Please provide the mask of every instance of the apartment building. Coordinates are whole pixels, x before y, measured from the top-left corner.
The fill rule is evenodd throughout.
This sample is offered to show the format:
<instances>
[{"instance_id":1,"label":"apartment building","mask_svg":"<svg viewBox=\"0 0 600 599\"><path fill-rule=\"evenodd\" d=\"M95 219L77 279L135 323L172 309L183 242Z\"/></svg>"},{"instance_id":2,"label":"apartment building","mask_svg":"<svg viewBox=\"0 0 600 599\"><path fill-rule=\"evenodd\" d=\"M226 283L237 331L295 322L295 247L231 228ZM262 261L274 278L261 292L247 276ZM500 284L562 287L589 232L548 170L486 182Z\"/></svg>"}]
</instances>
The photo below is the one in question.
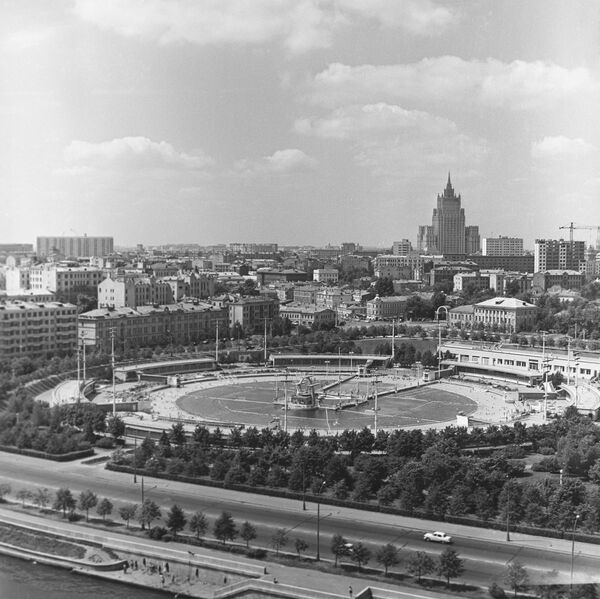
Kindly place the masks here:
<instances>
[{"instance_id":1,"label":"apartment building","mask_svg":"<svg viewBox=\"0 0 600 599\"><path fill-rule=\"evenodd\" d=\"M408 296L392 296L384 297L376 296L375 298L366 302L366 316L367 320L385 320L397 318L405 316L408 299Z\"/></svg>"},{"instance_id":2,"label":"apartment building","mask_svg":"<svg viewBox=\"0 0 600 599\"><path fill-rule=\"evenodd\" d=\"M279 312L279 316L283 318L288 318L292 324L310 327L326 324L325 325L335 324L336 314L334 311L327 308L319 308L314 305L308 305L292 303L280 307Z\"/></svg>"},{"instance_id":3,"label":"apartment building","mask_svg":"<svg viewBox=\"0 0 600 599\"><path fill-rule=\"evenodd\" d=\"M500 236L495 238L484 238L482 241L482 255L487 256L494 256L523 255L523 240L524 239L504 236Z\"/></svg>"},{"instance_id":4,"label":"apartment building","mask_svg":"<svg viewBox=\"0 0 600 599\"><path fill-rule=\"evenodd\" d=\"M228 308L219 308L209 304L200 302L185 302L175 304L154 306L150 305L140 306L136 308L126 307L112 308L104 307L81 314L79 318L79 334L85 344L108 352L111 348L111 336L114 334L116 348L125 349L129 347L152 346L160 344L190 344L214 336L218 324L221 330L226 330L228 325Z\"/></svg>"},{"instance_id":5,"label":"apartment building","mask_svg":"<svg viewBox=\"0 0 600 599\"><path fill-rule=\"evenodd\" d=\"M31 356L42 355L48 352L69 352L75 350L77 339L77 307L72 304L57 302L8 301L0 304L0 358L4 359L26 355Z\"/></svg>"},{"instance_id":6,"label":"apartment building","mask_svg":"<svg viewBox=\"0 0 600 599\"><path fill-rule=\"evenodd\" d=\"M37 237L36 244L36 252L39 257L45 257L51 255L56 254L71 258L99 256L105 256L114 252L114 242L113 237L84 236Z\"/></svg>"},{"instance_id":7,"label":"apartment building","mask_svg":"<svg viewBox=\"0 0 600 599\"><path fill-rule=\"evenodd\" d=\"M315 269L313 272L313 280L320 283L327 284L337 284L339 279L339 274L338 270L334 269Z\"/></svg>"},{"instance_id":8,"label":"apartment building","mask_svg":"<svg viewBox=\"0 0 600 599\"><path fill-rule=\"evenodd\" d=\"M541 272L551 270L569 270L578 271L580 263L585 260L585 241L566 241L562 239L558 240L539 239L535 241L534 250L534 272Z\"/></svg>"},{"instance_id":9,"label":"apartment building","mask_svg":"<svg viewBox=\"0 0 600 599\"><path fill-rule=\"evenodd\" d=\"M279 315L279 304L278 300L267 297L244 297L236 300L228 305L230 326L234 326L237 322L245 331L254 332L260 332L266 323L268 323Z\"/></svg>"},{"instance_id":10,"label":"apartment building","mask_svg":"<svg viewBox=\"0 0 600 599\"><path fill-rule=\"evenodd\" d=\"M374 261L374 275L380 278L403 279L421 279L423 272L423 268L424 262L422 257L415 253L403 255L378 255Z\"/></svg>"}]
</instances>

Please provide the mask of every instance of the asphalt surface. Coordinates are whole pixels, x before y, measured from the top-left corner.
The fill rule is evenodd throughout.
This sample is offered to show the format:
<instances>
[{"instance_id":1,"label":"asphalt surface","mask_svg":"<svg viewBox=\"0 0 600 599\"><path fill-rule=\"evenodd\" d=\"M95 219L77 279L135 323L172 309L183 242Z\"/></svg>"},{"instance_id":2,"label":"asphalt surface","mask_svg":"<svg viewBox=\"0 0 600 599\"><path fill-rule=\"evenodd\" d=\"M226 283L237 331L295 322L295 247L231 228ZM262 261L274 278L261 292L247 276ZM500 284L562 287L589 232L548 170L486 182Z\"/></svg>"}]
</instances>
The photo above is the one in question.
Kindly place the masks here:
<instances>
[{"instance_id":1,"label":"asphalt surface","mask_svg":"<svg viewBox=\"0 0 600 599\"><path fill-rule=\"evenodd\" d=\"M436 557L445 546L424 542L423 535L426 531L443 530L454 538L453 547L465 561L465 572L461 580L486 587L494 580L501 582L508 563L516 559L527 568L532 583L568 583L570 579L572 545L570 540L558 540L511 533L511 542L506 542L506 532L474 528L323 505L307 501L305 511L301 501L290 500L149 478L144 479L144 494L162 507L163 515L175 502L188 512L203 511L211 523L224 510L230 511L238 524L247 520L256 526L258 536L253 545L269 547L274 531L284 528L289 539L288 549L292 551L295 538L302 538L309 544L308 555L315 555L317 546L317 515L320 514L320 554L322 559L332 559L330 541L333 534L341 534L350 542L362 542L374 551L386 543L392 543L399 548L401 558L406 558L415 551L425 551ZM106 471L103 464L89 465L78 463L54 463L29 457L0 453L0 482L11 483L13 496L21 488L35 489L46 486L52 491L60 487L69 487L76 497L82 489L91 489L100 497L109 497L116 504L112 518L118 521L117 508L121 503L141 503L141 476L134 485L133 475ZM573 582L597 581L597 567L600 562L600 546L575 542L573 558ZM370 564L376 565L374 557Z\"/></svg>"}]
</instances>

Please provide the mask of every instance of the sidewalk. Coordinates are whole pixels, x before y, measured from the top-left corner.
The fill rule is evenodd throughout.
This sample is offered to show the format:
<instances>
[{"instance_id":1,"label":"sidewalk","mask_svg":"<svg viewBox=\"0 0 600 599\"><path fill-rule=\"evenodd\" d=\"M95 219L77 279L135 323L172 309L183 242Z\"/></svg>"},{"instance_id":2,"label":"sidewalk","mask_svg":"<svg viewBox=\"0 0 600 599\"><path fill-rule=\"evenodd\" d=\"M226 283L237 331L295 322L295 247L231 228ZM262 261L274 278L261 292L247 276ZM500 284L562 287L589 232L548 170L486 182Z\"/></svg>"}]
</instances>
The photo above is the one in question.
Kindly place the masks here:
<instances>
[{"instance_id":1,"label":"sidewalk","mask_svg":"<svg viewBox=\"0 0 600 599\"><path fill-rule=\"evenodd\" d=\"M353 596L358 598L368 586L372 589L373 597L405 598L418 596L439 599L447 597L449 593L439 593L418 589L413 590L377 581L363 581L355 577L326 573L313 568L301 568L251 559L206 548L193 546L190 553L190 545L173 542L167 544L127 534L105 532L74 523L53 520L0 507L0 521L14 524L66 537L75 542L96 542L114 550L123 558L137 563L138 567L124 571L94 571L83 566L73 568L74 572L140 586L167 590L174 593L201 599L225 598L233 595L251 581L257 581L253 586L258 596L272 596L314 599L338 599L350 597L349 588L353 588Z\"/></svg>"}]
</instances>

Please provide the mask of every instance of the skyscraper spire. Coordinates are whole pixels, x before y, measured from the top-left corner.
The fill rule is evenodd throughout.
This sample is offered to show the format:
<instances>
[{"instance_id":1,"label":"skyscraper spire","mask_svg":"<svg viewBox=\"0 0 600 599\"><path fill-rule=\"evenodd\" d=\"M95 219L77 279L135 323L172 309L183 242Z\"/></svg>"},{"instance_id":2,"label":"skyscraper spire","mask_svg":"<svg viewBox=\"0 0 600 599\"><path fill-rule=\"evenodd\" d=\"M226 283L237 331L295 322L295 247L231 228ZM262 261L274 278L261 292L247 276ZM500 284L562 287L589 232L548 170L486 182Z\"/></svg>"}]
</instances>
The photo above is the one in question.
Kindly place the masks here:
<instances>
[{"instance_id":1,"label":"skyscraper spire","mask_svg":"<svg viewBox=\"0 0 600 599\"><path fill-rule=\"evenodd\" d=\"M451 190L452 188L450 173L450 170L448 173L448 177L446 189Z\"/></svg>"}]
</instances>

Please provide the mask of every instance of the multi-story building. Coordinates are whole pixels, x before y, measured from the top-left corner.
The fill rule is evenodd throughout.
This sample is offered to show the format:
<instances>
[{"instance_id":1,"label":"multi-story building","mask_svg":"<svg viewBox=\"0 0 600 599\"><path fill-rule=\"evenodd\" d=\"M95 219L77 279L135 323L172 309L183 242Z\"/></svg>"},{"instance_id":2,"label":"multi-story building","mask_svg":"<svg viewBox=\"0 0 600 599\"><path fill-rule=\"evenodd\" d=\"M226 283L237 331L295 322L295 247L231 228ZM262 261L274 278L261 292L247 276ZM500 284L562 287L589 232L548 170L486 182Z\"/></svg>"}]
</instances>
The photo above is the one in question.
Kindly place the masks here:
<instances>
[{"instance_id":1,"label":"multi-story building","mask_svg":"<svg viewBox=\"0 0 600 599\"><path fill-rule=\"evenodd\" d=\"M550 270L579 270L580 262L585 260L585 241L566 241L562 239L558 240L539 239L535 241L534 250L534 272L540 272Z\"/></svg>"},{"instance_id":2,"label":"multi-story building","mask_svg":"<svg viewBox=\"0 0 600 599\"><path fill-rule=\"evenodd\" d=\"M459 256L468 252L475 253L479 250L479 236L478 227L465 227L465 215L464 210L461 206L461 195L456 195L452 186L449 173L446 187L442 194L437 196L437 207L433 209L432 226L419 226L417 247L418 251L430 254L437 254Z\"/></svg>"},{"instance_id":3,"label":"multi-story building","mask_svg":"<svg viewBox=\"0 0 600 599\"><path fill-rule=\"evenodd\" d=\"M403 239L400 241L394 241L392 248L392 254L394 255L405 256L409 254L413 251L412 247L412 243L407 239Z\"/></svg>"},{"instance_id":4,"label":"multi-story building","mask_svg":"<svg viewBox=\"0 0 600 599\"><path fill-rule=\"evenodd\" d=\"M487 256L508 256L512 255L516 256L523 255L523 239L504 236L500 236L496 238L484 238L482 241L482 255Z\"/></svg>"},{"instance_id":5,"label":"multi-story building","mask_svg":"<svg viewBox=\"0 0 600 599\"><path fill-rule=\"evenodd\" d=\"M339 277L339 271L335 269L315 269L313 272L313 280L320 283L327 284L337 284Z\"/></svg>"},{"instance_id":6,"label":"multi-story building","mask_svg":"<svg viewBox=\"0 0 600 599\"><path fill-rule=\"evenodd\" d=\"M477 290L485 290L490 288L490 277L478 272L464 272L454 275L453 282L453 291L458 292L464 291L466 287L474 288Z\"/></svg>"},{"instance_id":7,"label":"multi-story building","mask_svg":"<svg viewBox=\"0 0 600 599\"><path fill-rule=\"evenodd\" d=\"M263 255L270 255L278 253L278 244L274 243L229 243L229 250L232 254L256 257Z\"/></svg>"},{"instance_id":8,"label":"multi-story building","mask_svg":"<svg viewBox=\"0 0 600 599\"><path fill-rule=\"evenodd\" d=\"M81 266L61 266L45 264L33 267L19 267L7 270L7 291L12 294L18 293L19 290L30 289L34 291L50 291L56 294L66 295L80 291L95 292L98 285L106 276L106 272L100 268Z\"/></svg>"},{"instance_id":9,"label":"multi-story building","mask_svg":"<svg viewBox=\"0 0 600 599\"><path fill-rule=\"evenodd\" d=\"M81 314L79 318L79 335L87 346L91 346L106 351L110 351L113 334L116 348L123 349L130 347L151 346L159 344L187 344L194 343L215 335L217 324L222 330L226 330L228 325L228 308L218 308L212 305L200 302L184 302L176 304L152 306L148 305L135 308L126 307L114 308L104 307Z\"/></svg>"},{"instance_id":10,"label":"multi-story building","mask_svg":"<svg viewBox=\"0 0 600 599\"><path fill-rule=\"evenodd\" d=\"M236 300L228 305L230 326L234 326L237 323L242 326L243 330L247 332L260 332L265 324L270 322L279 314L279 304L278 300L267 297L244 297Z\"/></svg>"},{"instance_id":11,"label":"multi-story building","mask_svg":"<svg viewBox=\"0 0 600 599\"><path fill-rule=\"evenodd\" d=\"M500 269L525 273L534 273L534 256L531 254L527 255L507 255L499 256L477 255L469 255L468 259L476 264L482 269Z\"/></svg>"},{"instance_id":12,"label":"multi-story building","mask_svg":"<svg viewBox=\"0 0 600 599\"><path fill-rule=\"evenodd\" d=\"M342 242L340 246L340 250L342 255L353 254L361 249L361 247L358 243L352 242Z\"/></svg>"},{"instance_id":13,"label":"multi-story building","mask_svg":"<svg viewBox=\"0 0 600 599\"><path fill-rule=\"evenodd\" d=\"M420 279L423 274L424 259L416 253L410 253L405 255L379 255L375 258L374 265L375 276L382 278L386 277L393 279Z\"/></svg>"},{"instance_id":14,"label":"multi-story building","mask_svg":"<svg viewBox=\"0 0 600 599\"><path fill-rule=\"evenodd\" d=\"M563 289L580 289L585 283L585 274L574 270L549 270L541 272L533 273L532 288L533 293L543 293L552 287L559 287Z\"/></svg>"},{"instance_id":15,"label":"multi-story building","mask_svg":"<svg viewBox=\"0 0 600 599\"><path fill-rule=\"evenodd\" d=\"M344 291L338 287L322 287L317 290L315 302L318 307L331 309L335 311L341 302L351 301L352 297L352 293L349 291Z\"/></svg>"},{"instance_id":16,"label":"multi-story building","mask_svg":"<svg viewBox=\"0 0 600 599\"><path fill-rule=\"evenodd\" d=\"M77 341L77 307L72 304L57 302L40 302L11 301L0 304L0 357L4 359L26 355L31 356L44 354L48 352L69 352L75 349Z\"/></svg>"},{"instance_id":17,"label":"multi-story building","mask_svg":"<svg viewBox=\"0 0 600 599\"><path fill-rule=\"evenodd\" d=\"M291 303L284 306L280 306L279 311L280 317L289 319L292 324L310 327L316 327L320 325L330 325L335 324L336 318L336 312L327 308L320 308L314 305L310 305Z\"/></svg>"},{"instance_id":18,"label":"multi-story building","mask_svg":"<svg viewBox=\"0 0 600 599\"><path fill-rule=\"evenodd\" d=\"M99 256L105 256L114 252L114 242L113 237L100 237L83 235L85 236L64 237L66 236L54 237L37 237L36 244L36 250L38 257L43 257L56 254L71 258Z\"/></svg>"},{"instance_id":19,"label":"multi-story building","mask_svg":"<svg viewBox=\"0 0 600 599\"><path fill-rule=\"evenodd\" d=\"M293 302L301 304L316 304L317 293L322 287L311 285L302 285L294 288L293 293Z\"/></svg>"},{"instance_id":20,"label":"multi-story building","mask_svg":"<svg viewBox=\"0 0 600 599\"><path fill-rule=\"evenodd\" d=\"M405 316L408 299L408 296L390 296L384 297L376 296L375 298L366 302L366 316L367 320L384 320L397 318Z\"/></svg>"},{"instance_id":21,"label":"multi-story building","mask_svg":"<svg viewBox=\"0 0 600 599\"><path fill-rule=\"evenodd\" d=\"M146 305L165 305L174 303L175 299L172 287L168 281L158 280L153 277L140 277L124 276L126 277L107 278L98 285L98 307L122 308L126 307L133 308Z\"/></svg>"},{"instance_id":22,"label":"multi-story building","mask_svg":"<svg viewBox=\"0 0 600 599\"><path fill-rule=\"evenodd\" d=\"M506 330L508 332L518 332L522 330L531 330L535 324L538 308L534 305L527 302L510 297L498 297L475 304L474 306L473 315L473 326L482 325L485 327L492 327L495 325L500 329Z\"/></svg>"}]
</instances>

